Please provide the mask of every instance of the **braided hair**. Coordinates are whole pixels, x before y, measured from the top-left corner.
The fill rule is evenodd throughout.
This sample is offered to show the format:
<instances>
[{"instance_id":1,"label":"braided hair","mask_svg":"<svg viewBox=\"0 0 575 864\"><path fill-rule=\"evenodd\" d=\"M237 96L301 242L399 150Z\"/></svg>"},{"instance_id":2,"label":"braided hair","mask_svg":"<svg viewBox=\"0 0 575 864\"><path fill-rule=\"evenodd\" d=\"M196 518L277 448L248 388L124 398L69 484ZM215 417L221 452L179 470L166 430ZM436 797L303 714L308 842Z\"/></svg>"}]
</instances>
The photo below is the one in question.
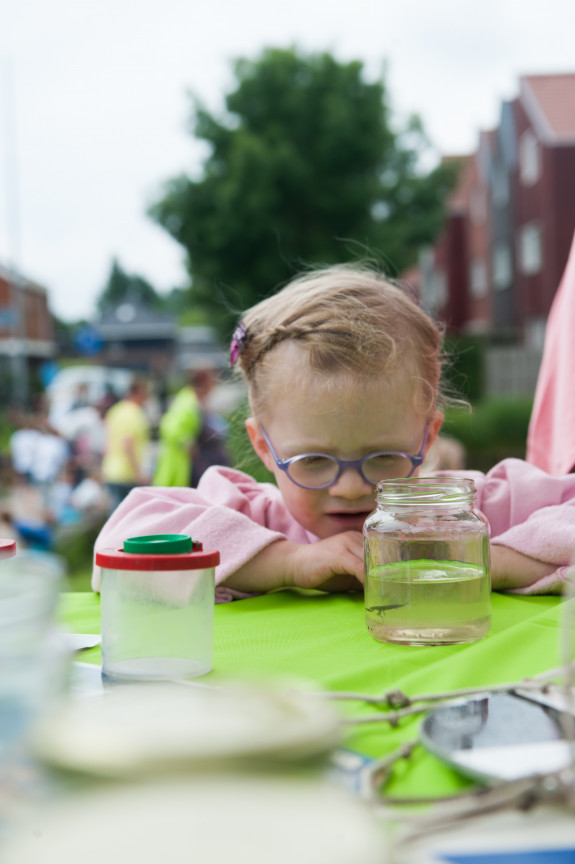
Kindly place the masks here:
<instances>
[{"instance_id":1,"label":"braided hair","mask_svg":"<svg viewBox=\"0 0 575 864\"><path fill-rule=\"evenodd\" d=\"M427 411L431 412L437 406L440 386L442 331L408 294L376 271L355 265L339 265L312 271L297 278L280 291L252 307L243 317L241 347L238 358L239 369L247 381L252 409L256 415L265 407L268 387L274 365L281 357L283 344L297 345L304 354L308 370L327 379L344 373L367 380L376 376L389 376L401 368L419 380Z\"/></svg>"}]
</instances>

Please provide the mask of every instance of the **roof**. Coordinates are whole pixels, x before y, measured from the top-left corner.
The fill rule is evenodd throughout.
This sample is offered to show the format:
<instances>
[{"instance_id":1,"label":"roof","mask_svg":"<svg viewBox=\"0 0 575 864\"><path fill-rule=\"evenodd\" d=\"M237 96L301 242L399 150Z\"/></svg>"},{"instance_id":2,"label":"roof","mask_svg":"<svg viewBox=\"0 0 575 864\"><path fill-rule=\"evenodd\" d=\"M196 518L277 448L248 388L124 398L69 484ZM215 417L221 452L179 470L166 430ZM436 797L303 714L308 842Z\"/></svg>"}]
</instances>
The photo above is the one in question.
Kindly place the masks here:
<instances>
[{"instance_id":1,"label":"roof","mask_svg":"<svg viewBox=\"0 0 575 864\"><path fill-rule=\"evenodd\" d=\"M468 154L463 156L448 156L444 158L444 162L458 162L460 166L456 183L448 198L448 209L451 214L466 212L467 206L469 189L471 184L473 161L475 158L475 154Z\"/></svg>"},{"instance_id":2,"label":"roof","mask_svg":"<svg viewBox=\"0 0 575 864\"><path fill-rule=\"evenodd\" d=\"M11 267L0 264L0 280L8 283L17 287L24 287L29 290L46 295L47 291L45 287L31 280Z\"/></svg>"},{"instance_id":3,"label":"roof","mask_svg":"<svg viewBox=\"0 0 575 864\"><path fill-rule=\"evenodd\" d=\"M103 338L108 340L119 339L146 339L153 338L158 339L175 338L177 330L176 322L173 316L159 313L144 304L135 301L129 300L107 309L103 312L98 320L94 322L94 327Z\"/></svg>"},{"instance_id":4,"label":"roof","mask_svg":"<svg viewBox=\"0 0 575 864\"><path fill-rule=\"evenodd\" d=\"M528 75L520 77L520 99L539 138L547 144L575 144L575 73L566 73L562 74Z\"/></svg>"},{"instance_id":5,"label":"roof","mask_svg":"<svg viewBox=\"0 0 575 864\"><path fill-rule=\"evenodd\" d=\"M494 144L494 157L496 160L500 157L507 168L513 167L516 163L517 155L516 130L514 116L514 101L509 100L505 100L501 102L499 123L496 129L496 140Z\"/></svg>"},{"instance_id":6,"label":"roof","mask_svg":"<svg viewBox=\"0 0 575 864\"><path fill-rule=\"evenodd\" d=\"M478 144L476 152L477 167L483 182L487 182L489 175L490 167L493 160L496 138L496 129L480 130Z\"/></svg>"}]
</instances>

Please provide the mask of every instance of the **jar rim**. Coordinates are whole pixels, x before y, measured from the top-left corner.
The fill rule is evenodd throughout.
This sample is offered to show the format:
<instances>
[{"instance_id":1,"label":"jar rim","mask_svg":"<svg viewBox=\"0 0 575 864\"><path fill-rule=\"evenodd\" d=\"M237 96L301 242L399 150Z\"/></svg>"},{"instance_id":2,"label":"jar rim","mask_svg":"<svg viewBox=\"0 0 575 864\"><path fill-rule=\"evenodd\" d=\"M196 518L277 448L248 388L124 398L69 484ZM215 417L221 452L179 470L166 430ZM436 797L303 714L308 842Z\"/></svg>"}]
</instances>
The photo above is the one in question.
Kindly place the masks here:
<instances>
[{"instance_id":1,"label":"jar rim","mask_svg":"<svg viewBox=\"0 0 575 864\"><path fill-rule=\"evenodd\" d=\"M445 475L434 477L417 477L388 479L380 481L377 485L376 496L378 501L410 506L443 505L474 502L477 491L473 479Z\"/></svg>"}]
</instances>

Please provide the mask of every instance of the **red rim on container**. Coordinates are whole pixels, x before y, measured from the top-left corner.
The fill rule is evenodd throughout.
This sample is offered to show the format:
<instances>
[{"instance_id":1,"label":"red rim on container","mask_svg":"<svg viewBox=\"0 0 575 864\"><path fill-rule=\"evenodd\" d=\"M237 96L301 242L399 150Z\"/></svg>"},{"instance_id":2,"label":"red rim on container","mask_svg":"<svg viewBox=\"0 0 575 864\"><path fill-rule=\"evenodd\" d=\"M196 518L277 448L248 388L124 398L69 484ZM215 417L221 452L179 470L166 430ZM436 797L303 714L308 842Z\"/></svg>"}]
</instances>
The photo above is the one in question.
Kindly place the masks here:
<instances>
[{"instance_id":1,"label":"red rim on container","mask_svg":"<svg viewBox=\"0 0 575 864\"><path fill-rule=\"evenodd\" d=\"M17 550L16 541L13 539L0 539L0 560L11 557L15 555Z\"/></svg>"},{"instance_id":2,"label":"red rim on container","mask_svg":"<svg viewBox=\"0 0 575 864\"><path fill-rule=\"evenodd\" d=\"M149 571L167 571L203 569L216 566L220 561L219 551L203 550L202 543L192 540L188 535L164 534L162 535L147 535L126 539L122 550L106 549L96 552L95 563L99 566L109 569Z\"/></svg>"}]
</instances>

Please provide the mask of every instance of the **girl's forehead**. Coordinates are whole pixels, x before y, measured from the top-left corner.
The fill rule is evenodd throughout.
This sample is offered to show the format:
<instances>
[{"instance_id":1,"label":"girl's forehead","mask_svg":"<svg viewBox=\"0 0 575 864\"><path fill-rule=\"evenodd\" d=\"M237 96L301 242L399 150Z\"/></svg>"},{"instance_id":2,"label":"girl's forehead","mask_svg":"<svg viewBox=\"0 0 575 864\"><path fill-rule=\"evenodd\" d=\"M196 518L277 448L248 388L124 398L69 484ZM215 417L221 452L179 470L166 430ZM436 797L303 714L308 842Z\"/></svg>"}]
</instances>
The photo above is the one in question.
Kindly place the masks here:
<instances>
[{"instance_id":1,"label":"girl's forehead","mask_svg":"<svg viewBox=\"0 0 575 864\"><path fill-rule=\"evenodd\" d=\"M318 371L310 365L310 356L307 346L294 340L286 340L275 347L265 358L263 379L267 396L274 393L288 394L295 388L304 389L329 396L332 392L336 394L372 391L381 391L392 390L399 386L404 386L418 374L416 367L408 358L399 358L389 359L385 362L366 358L365 368L360 371L336 367L331 371Z\"/></svg>"},{"instance_id":2,"label":"girl's forehead","mask_svg":"<svg viewBox=\"0 0 575 864\"><path fill-rule=\"evenodd\" d=\"M411 375L399 373L393 376L374 376L363 378L346 373L333 376L320 376L305 372L287 372L285 377L269 390L261 420L264 424L274 422L285 422L289 419L294 419L303 431L309 423L316 429L318 423L322 425L381 425L382 417L389 419L392 415L407 419L409 415L419 414L418 405L418 388L415 379Z\"/></svg>"},{"instance_id":3,"label":"girl's forehead","mask_svg":"<svg viewBox=\"0 0 575 864\"><path fill-rule=\"evenodd\" d=\"M313 394L314 399L318 404L318 410L324 410L332 403L337 403L342 398L361 401L370 398L399 390L415 390L413 373L404 367L386 371L378 369L377 366L362 373L350 371L337 371L332 373L318 372L311 369L306 361L305 353L295 345L287 343L276 348L274 362L269 366L267 377L268 390L266 402L273 401L274 396L281 398L301 398L303 394Z\"/></svg>"}]
</instances>

